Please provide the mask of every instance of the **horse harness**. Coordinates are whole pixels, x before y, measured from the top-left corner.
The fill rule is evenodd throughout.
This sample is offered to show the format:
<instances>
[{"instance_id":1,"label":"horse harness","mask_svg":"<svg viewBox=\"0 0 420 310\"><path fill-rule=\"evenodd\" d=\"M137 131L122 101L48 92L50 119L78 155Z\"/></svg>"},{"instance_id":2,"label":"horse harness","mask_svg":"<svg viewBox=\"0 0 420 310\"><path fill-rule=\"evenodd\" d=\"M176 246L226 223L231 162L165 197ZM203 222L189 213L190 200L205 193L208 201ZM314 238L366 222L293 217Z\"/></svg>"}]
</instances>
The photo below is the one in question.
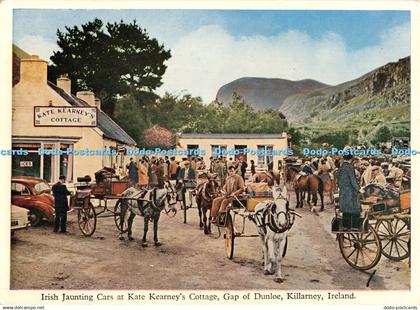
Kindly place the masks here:
<instances>
[{"instance_id":1,"label":"horse harness","mask_svg":"<svg viewBox=\"0 0 420 310\"><path fill-rule=\"evenodd\" d=\"M276 208L277 207L274 201L269 202L266 208L259 210L250 216L250 219L255 223L257 227L262 229L266 235L268 225L269 229L275 233L283 233L291 229L294 223L295 219L295 215L291 209L290 211L289 205L289 201L285 197L281 197L281 199L286 200L286 211L281 211L277 214L284 214L287 222L283 225L279 225L275 219L274 216Z\"/></svg>"},{"instance_id":2,"label":"horse harness","mask_svg":"<svg viewBox=\"0 0 420 310\"><path fill-rule=\"evenodd\" d=\"M156 193L157 189L155 188L151 190L148 190L144 189L130 199L137 201L137 207L139 210L142 216L145 216L145 211L147 208L149 206L156 211L160 212L162 209L158 207L158 203L156 199ZM177 203L171 203L169 202L170 194L168 191L165 198L168 199L168 205L173 205Z\"/></svg>"}]
</instances>

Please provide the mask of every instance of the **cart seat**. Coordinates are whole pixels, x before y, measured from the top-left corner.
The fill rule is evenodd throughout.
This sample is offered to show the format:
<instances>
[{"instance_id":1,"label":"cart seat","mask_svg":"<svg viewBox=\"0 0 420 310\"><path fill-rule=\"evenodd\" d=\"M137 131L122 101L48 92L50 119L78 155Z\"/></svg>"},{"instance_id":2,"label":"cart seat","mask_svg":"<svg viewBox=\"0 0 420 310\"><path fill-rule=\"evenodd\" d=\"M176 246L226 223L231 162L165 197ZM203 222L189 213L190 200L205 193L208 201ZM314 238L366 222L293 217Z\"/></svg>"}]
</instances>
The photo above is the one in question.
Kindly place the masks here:
<instances>
[{"instance_id":1,"label":"cart seat","mask_svg":"<svg viewBox=\"0 0 420 310\"><path fill-rule=\"evenodd\" d=\"M369 221L365 220L365 217L361 217L363 216L361 215L360 229L356 229L352 228L353 229L347 229L343 227L343 224L342 213L341 216L338 215L333 218L331 222L331 232L334 233L343 233L351 231L351 232L366 233L369 231Z\"/></svg>"},{"instance_id":2,"label":"cart seat","mask_svg":"<svg viewBox=\"0 0 420 310\"><path fill-rule=\"evenodd\" d=\"M370 209L366 209L362 208L360 216L361 219L365 219L368 214L369 210ZM343 214L341 210L337 209L336 208L336 213L335 218L341 219L343 218Z\"/></svg>"}]
</instances>

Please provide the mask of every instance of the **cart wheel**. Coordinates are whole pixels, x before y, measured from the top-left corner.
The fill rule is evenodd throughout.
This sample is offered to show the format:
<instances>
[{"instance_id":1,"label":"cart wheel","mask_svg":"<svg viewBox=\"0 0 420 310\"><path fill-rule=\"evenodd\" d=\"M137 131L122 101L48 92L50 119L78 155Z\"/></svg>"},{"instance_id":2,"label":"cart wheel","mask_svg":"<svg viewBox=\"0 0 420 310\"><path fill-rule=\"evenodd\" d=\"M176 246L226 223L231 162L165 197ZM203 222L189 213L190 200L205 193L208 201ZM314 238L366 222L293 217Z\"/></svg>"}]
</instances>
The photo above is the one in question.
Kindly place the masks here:
<instances>
[{"instance_id":1,"label":"cart wheel","mask_svg":"<svg viewBox=\"0 0 420 310\"><path fill-rule=\"evenodd\" d=\"M233 259L234 249L234 242L235 236L233 223L231 215L228 212L226 215L226 222L225 241L226 251L226 255L229 259Z\"/></svg>"},{"instance_id":2,"label":"cart wheel","mask_svg":"<svg viewBox=\"0 0 420 310\"><path fill-rule=\"evenodd\" d=\"M97 218L96 217L96 213L92 203L89 202L88 208L82 208L78 210L78 224L81 231L84 236L88 237L92 236L95 231L96 227Z\"/></svg>"},{"instance_id":3,"label":"cart wheel","mask_svg":"<svg viewBox=\"0 0 420 310\"><path fill-rule=\"evenodd\" d=\"M338 238L340 250L343 257L350 266L359 270L367 270L376 266L380 259L381 255L381 243L378 234L372 226L369 226L369 231L366 233L357 233L359 232L351 233L342 233L338 234Z\"/></svg>"},{"instance_id":4,"label":"cart wheel","mask_svg":"<svg viewBox=\"0 0 420 310\"><path fill-rule=\"evenodd\" d=\"M185 196L184 198L181 202L182 207L183 211L183 215L184 219L183 223L186 224L187 222L187 208L188 208L185 200Z\"/></svg>"},{"instance_id":5,"label":"cart wheel","mask_svg":"<svg viewBox=\"0 0 420 310\"><path fill-rule=\"evenodd\" d=\"M408 220L404 220L396 218L392 220L378 220L375 226L375 230L377 231L382 244L382 254L386 257L390 259L395 261L399 261L408 258L410 254L409 244L410 236L410 232L409 227Z\"/></svg>"},{"instance_id":6,"label":"cart wheel","mask_svg":"<svg viewBox=\"0 0 420 310\"><path fill-rule=\"evenodd\" d=\"M121 208L121 200L118 200L114 208L114 221L117 228L120 232L120 226ZM128 222L129 212L127 212L126 211L123 225L123 229L122 233L124 233L128 232Z\"/></svg>"}]
</instances>

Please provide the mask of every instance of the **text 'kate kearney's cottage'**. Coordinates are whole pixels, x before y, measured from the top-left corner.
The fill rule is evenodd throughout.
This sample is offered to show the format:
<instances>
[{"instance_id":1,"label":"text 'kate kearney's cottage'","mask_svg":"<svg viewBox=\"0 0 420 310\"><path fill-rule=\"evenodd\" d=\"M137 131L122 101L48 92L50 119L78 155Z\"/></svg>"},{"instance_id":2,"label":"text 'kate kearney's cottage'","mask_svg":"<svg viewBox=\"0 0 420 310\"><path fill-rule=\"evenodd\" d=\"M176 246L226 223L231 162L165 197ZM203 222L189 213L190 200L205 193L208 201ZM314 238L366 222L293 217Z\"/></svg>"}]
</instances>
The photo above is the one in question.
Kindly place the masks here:
<instances>
[{"instance_id":1,"label":"text 'kate kearney's cottage'","mask_svg":"<svg viewBox=\"0 0 420 310\"><path fill-rule=\"evenodd\" d=\"M71 95L71 81L65 77L59 78L55 84L47 80L47 62L35 56L30 56L14 45L14 65L12 115L12 146L15 152L12 158L12 175L25 175L40 177L51 183L58 180L59 175L65 175L68 183L75 182L77 177L93 174L104 167L125 168L125 162L124 149L135 147L136 142L106 114L101 110L100 101L96 99L94 93L89 91L77 92L77 96Z\"/></svg>"}]
</instances>

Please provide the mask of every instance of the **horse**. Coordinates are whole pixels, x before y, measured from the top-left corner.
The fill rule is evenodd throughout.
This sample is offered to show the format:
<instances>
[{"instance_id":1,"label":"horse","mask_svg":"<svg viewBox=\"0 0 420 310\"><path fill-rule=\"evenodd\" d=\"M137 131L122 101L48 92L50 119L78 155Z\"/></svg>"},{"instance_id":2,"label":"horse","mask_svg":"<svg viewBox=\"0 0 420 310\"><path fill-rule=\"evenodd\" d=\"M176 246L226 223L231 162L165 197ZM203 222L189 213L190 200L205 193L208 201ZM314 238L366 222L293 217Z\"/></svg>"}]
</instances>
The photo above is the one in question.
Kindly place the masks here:
<instances>
[{"instance_id":1,"label":"horse","mask_svg":"<svg viewBox=\"0 0 420 310\"><path fill-rule=\"evenodd\" d=\"M135 239L132 236L132 227L133 221L136 215L143 216L144 218L144 231L142 241L142 247L148 247L147 240L148 225L149 221L153 222L154 242L154 246L160 246L161 244L158 239L158 223L161 211L167 206L173 211L176 211L174 206L177 204L176 198L176 194L170 182L166 182L164 188L160 189L138 189L134 187L131 187L125 190L122 194L123 198L119 199L117 203L119 203L121 207L120 222L120 240L124 240L124 224L127 211L131 212L128 218L128 238L130 241Z\"/></svg>"},{"instance_id":2,"label":"horse","mask_svg":"<svg viewBox=\"0 0 420 310\"><path fill-rule=\"evenodd\" d=\"M219 190L219 186L217 182L214 178L210 178L204 183L199 185L197 189L197 193L196 198L199 215L200 221L200 228L204 227L204 234L208 234L211 233L211 226L210 222L207 217L207 210L211 210L212 202L214 198L218 195Z\"/></svg>"},{"instance_id":3,"label":"horse","mask_svg":"<svg viewBox=\"0 0 420 310\"><path fill-rule=\"evenodd\" d=\"M276 185L274 184L280 185L281 173L277 171L276 172L272 171L274 172L267 171L269 172L262 172L254 174L253 178L253 182L258 183L264 182L271 186Z\"/></svg>"},{"instance_id":4,"label":"horse","mask_svg":"<svg viewBox=\"0 0 420 310\"><path fill-rule=\"evenodd\" d=\"M293 186L295 190L297 203L296 208L302 208L304 199L303 194L308 191L308 196L307 201L310 205L310 196L312 193L312 201L315 207L317 203L317 192L320 196L321 204L321 211L325 210L324 209L324 204L323 193L324 189L322 180L316 175L310 174L301 175L300 170L292 166L289 166L286 171L286 182L292 182Z\"/></svg>"},{"instance_id":5,"label":"horse","mask_svg":"<svg viewBox=\"0 0 420 310\"><path fill-rule=\"evenodd\" d=\"M255 208L255 212L250 217L251 219L257 227L259 236L263 246L264 260L264 275L275 275L274 280L279 283L283 283L284 279L281 272L281 259L285 256L287 249L287 234L293 225L296 213L289 209L289 202L287 198L287 190L284 186L282 191L279 186L273 187L273 201L258 203Z\"/></svg>"},{"instance_id":6,"label":"horse","mask_svg":"<svg viewBox=\"0 0 420 310\"><path fill-rule=\"evenodd\" d=\"M334 200L333 196L334 194L337 190L336 179L337 169L336 169L331 173L334 177L331 177L330 173L326 173L318 174L318 175L322 181L323 185L323 192L328 195L330 200L330 204L334 204Z\"/></svg>"}]
</instances>

